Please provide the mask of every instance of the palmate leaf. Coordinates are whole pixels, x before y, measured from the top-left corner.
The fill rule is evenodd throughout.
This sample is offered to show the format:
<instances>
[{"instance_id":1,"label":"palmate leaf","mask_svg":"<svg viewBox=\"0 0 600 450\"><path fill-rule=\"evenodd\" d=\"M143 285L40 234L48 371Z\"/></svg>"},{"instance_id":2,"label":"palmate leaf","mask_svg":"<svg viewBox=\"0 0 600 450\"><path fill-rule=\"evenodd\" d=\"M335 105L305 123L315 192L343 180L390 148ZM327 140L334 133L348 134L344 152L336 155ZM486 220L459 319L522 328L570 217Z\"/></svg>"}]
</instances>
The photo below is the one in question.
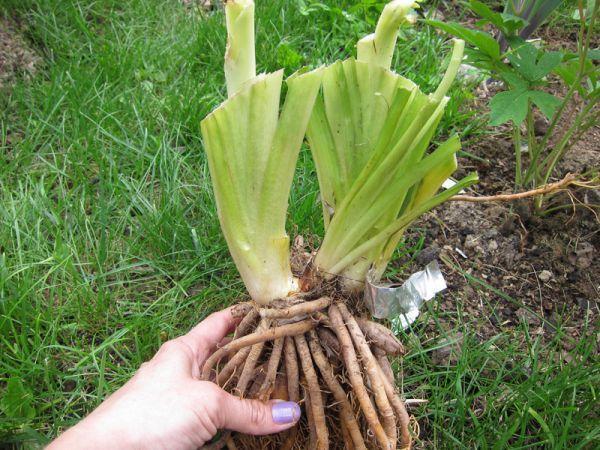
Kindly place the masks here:
<instances>
[{"instance_id":1,"label":"palmate leaf","mask_svg":"<svg viewBox=\"0 0 600 450\"><path fill-rule=\"evenodd\" d=\"M541 111L547 118L552 118L552 117L561 103L561 100L553 95L542 91L530 91L529 96L532 101Z\"/></svg>"},{"instance_id":2,"label":"palmate leaf","mask_svg":"<svg viewBox=\"0 0 600 450\"><path fill-rule=\"evenodd\" d=\"M490 101L490 125L497 126L512 120L515 125L520 125L525 119L527 114L529 97L527 89L516 89L497 93Z\"/></svg>"},{"instance_id":3,"label":"palmate leaf","mask_svg":"<svg viewBox=\"0 0 600 450\"><path fill-rule=\"evenodd\" d=\"M564 57L562 52L554 51L547 52L539 50L532 43L524 43L512 52L508 54L508 58L513 67L526 79L531 82L535 82L540 80L552 72L556 67L560 65Z\"/></svg>"},{"instance_id":4,"label":"palmate leaf","mask_svg":"<svg viewBox=\"0 0 600 450\"><path fill-rule=\"evenodd\" d=\"M490 101L490 125L497 126L511 121L517 126L523 123L526 117L530 102L534 103L546 117L551 118L562 101L551 94L541 91L533 90L529 90L525 88L519 88L513 89L496 94Z\"/></svg>"}]
</instances>

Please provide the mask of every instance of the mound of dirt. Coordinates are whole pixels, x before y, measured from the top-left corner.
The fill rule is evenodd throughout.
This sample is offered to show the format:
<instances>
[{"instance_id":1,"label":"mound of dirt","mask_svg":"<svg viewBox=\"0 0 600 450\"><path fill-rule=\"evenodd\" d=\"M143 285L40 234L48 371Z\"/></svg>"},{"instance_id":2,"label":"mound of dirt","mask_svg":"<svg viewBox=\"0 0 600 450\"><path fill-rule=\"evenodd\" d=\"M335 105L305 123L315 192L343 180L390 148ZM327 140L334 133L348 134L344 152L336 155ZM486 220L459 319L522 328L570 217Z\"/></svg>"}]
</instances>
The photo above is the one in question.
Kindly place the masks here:
<instances>
[{"instance_id":1,"label":"mound of dirt","mask_svg":"<svg viewBox=\"0 0 600 450\"><path fill-rule=\"evenodd\" d=\"M27 43L15 25L6 19L0 18L0 88L9 86L20 76L29 77L36 73L36 69L40 62L40 59Z\"/></svg>"}]
</instances>

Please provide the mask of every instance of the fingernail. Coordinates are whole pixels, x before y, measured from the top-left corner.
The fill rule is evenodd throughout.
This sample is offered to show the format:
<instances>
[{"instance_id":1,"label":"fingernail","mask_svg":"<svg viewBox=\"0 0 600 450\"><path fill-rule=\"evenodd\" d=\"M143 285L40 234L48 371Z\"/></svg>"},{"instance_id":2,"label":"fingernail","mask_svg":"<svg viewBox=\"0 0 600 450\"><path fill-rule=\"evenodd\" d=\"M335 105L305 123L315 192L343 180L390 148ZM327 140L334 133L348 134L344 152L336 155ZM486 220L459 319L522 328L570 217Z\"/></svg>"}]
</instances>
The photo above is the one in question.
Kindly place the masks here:
<instances>
[{"instance_id":1,"label":"fingernail","mask_svg":"<svg viewBox=\"0 0 600 450\"><path fill-rule=\"evenodd\" d=\"M287 424L295 422L299 419L301 415L301 411L300 407L297 403L293 402L282 401L277 403L273 404L272 409L272 413L273 421L278 424Z\"/></svg>"}]
</instances>

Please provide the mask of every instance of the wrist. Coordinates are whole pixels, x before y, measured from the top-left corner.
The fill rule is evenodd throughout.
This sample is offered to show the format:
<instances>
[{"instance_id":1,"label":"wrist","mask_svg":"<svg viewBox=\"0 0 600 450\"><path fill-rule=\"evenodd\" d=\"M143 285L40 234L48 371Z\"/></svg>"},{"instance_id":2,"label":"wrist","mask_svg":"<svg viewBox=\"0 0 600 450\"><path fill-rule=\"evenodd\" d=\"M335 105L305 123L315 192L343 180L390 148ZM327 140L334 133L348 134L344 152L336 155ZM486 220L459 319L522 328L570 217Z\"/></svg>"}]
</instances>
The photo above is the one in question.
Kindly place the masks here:
<instances>
[{"instance_id":1,"label":"wrist","mask_svg":"<svg viewBox=\"0 0 600 450\"><path fill-rule=\"evenodd\" d=\"M138 433L128 433L111 423L107 423L100 418L93 417L93 414L67 430L62 434L47 447L47 450L67 450L74 449L99 450L109 448L116 450L123 449L140 448L140 442L133 437Z\"/></svg>"}]
</instances>

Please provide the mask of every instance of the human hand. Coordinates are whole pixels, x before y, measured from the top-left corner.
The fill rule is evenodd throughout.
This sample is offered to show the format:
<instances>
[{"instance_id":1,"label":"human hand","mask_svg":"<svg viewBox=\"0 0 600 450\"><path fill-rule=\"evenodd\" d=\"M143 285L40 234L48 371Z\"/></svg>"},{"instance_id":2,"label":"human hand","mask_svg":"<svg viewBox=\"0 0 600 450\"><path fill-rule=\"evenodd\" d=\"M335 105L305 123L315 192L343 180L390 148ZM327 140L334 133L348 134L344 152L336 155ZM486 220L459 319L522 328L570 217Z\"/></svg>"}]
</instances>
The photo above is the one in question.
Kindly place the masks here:
<instances>
[{"instance_id":1,"label":"human hand","mask_svg":"<svg viewBox=\"0 0 600 450\"><path fill-rule=\"evenodd\" d=\"M300 409L296 403L276 401L265 403L256 400L240 399L229 394L213 383L199 380L202 365L214 349L235 326L236 322L230 308L211 315L187 334L163 344L155 356L148 362L143 364L131 380L107 399L90 415L50 444L48 450L109 448L114 449L196 449L212 439L220 428L255 435L261 435L281 432L293 426L300 417Z\"/></svg>"}]
</instances>

